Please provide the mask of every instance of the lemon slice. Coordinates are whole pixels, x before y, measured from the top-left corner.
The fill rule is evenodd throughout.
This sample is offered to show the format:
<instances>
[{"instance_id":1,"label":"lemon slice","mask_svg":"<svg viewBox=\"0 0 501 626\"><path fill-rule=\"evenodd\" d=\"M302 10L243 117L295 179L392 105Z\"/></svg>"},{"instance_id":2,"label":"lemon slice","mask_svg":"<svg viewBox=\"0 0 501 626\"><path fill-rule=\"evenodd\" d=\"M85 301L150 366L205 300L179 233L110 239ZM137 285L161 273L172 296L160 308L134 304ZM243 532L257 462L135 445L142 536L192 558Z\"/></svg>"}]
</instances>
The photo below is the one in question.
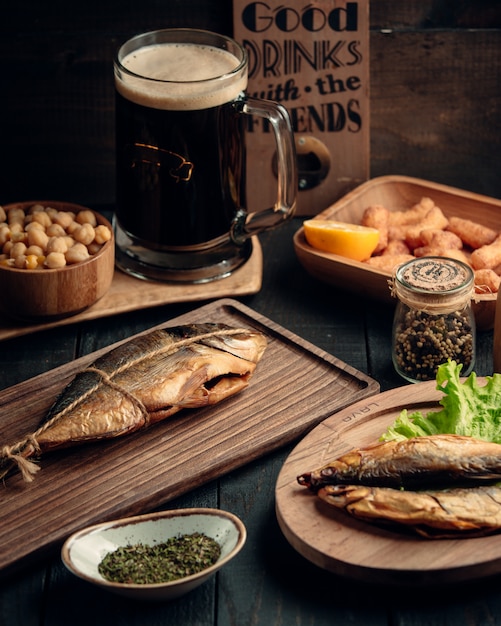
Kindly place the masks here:
<instances>
[{"instance_id":1,"label":"lemon slice","mask_svg":"<svg viewBox=\"0 0 501 626\"><path fill-rule=\"evenodd\" d=\"M379 231L374 228L328 220L312 219L303 222L304 234L309 245L319 250L343 256L358 261L364 261L368 259L377 246L379 239Z\"/></svg>"}]
</instances>

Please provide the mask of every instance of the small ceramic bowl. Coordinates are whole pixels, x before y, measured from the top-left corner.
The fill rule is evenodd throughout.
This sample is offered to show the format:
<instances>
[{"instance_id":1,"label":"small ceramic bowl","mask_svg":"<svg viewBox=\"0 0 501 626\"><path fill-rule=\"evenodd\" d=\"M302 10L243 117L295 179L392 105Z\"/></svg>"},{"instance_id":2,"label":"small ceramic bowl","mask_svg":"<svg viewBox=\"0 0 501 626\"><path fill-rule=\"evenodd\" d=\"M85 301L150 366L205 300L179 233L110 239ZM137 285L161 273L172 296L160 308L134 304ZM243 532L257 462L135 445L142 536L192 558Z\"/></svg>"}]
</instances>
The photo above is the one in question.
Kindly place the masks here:
<instances>
[{"instance_id":1,"label":"small ceramic bowl","mask_svg":"<svg viewBox=\"0 0 501 626\"><path fill-rule=\"evenodd\" d=\"M79 531L68 538L63 545L61 554L64 565L75 575L106 590L136 599L169 601L185 594L205 582L240 551L246 540L246 529L241 520L231 513L216 509L206 508L193 508L166 511L126 518L95 525ZM98 566L106 554L122 546L139 544L150 545L164 542L173 537L198 532L216 540L221 546L220 558L212 565L198 573L170 582L154 584L126 584L111 582L102 577L98 570Z\"/></svg>"},{"instance_id":2,"label":"small ceramic bowl","mask_svg":"<svg viewBox=\"0 0 501 626\"><path fill-rule=\"evenodd\" d=\"M97 212L93 212L99 224L105 225L110 229L112 236L96 254L81 262L55 269L18 269L0 264L0 312L14 319L32 323L52 321L78 314L97 302L110 289L114 272L114 243L113 230L110 222ZM40 204L46 207L52 207L60 211L71 211L76 213L87 208L73 203L50 201L30 201L3 205L5 210L18 207L26 210L35 204Z\"/></svg>"}]
</instances>

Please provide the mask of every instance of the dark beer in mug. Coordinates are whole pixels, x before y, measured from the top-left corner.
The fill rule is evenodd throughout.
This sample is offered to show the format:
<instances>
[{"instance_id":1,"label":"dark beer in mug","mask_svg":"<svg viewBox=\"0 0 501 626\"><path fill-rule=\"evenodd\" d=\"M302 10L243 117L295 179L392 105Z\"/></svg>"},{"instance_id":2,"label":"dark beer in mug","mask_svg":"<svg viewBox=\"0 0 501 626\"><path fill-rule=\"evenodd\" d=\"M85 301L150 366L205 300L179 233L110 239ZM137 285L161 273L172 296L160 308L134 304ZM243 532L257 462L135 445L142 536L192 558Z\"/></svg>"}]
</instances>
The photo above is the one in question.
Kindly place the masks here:
<instances>
[{"instance_id":1,"label":"dark beer in mug","mask_svg":"<svg viewBox=\"0 0 501 626\"><path fill-rule=\"evenodd\" d=\"M245 221L246 185L244 93L247 83L247 60L244 49L230 39L204 31L173 29L139 35L122 46L115 63L116 109L116 152L117 186L115 230L117 246L117 264L126 271L141 277L170 280L203 281L226 275L248 259L252 250L251 236L238 241L230 235L237 215Z\"/></svg>"},{"instance_id":2,"label":"dark beer in mug","mask_svg":"<svg viewBox=\"0 0 501 626\"><path fill-rule=\"evenodd\" d=\"M245 171L245 138L241 128L244 119L232 110L231 104L194 111L163 111L132 103L117 93L117 139L122 147L118 154L117 174L118 178L117 192L118 218L123 229L133 235L143 245L159 250L174 248L188 249L216 240L227 233L236 207L245 205L243 178Z\"/></svg>"}]
</instances>

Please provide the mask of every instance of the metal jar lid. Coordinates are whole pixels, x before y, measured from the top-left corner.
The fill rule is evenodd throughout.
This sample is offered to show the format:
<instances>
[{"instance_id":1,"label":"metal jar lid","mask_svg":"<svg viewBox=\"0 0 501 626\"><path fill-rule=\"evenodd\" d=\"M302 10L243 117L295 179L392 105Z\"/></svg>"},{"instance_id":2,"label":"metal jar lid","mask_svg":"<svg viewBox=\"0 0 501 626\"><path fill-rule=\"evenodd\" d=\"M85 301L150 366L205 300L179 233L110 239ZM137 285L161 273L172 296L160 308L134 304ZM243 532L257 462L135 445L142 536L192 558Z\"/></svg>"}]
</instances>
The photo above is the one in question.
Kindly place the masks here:
<instances>
[{"instance_id":1,"label":"metal jar lid","mask_svg":"<svg viewBox=\"0 0 501 626\"><path fill-rule=\"evenodd\" d=\"M409 306L425 310L431 313L450 312L463 308L470 300L473 294L474 286L474 274L472 268L460 261L445 257L422 257L407 262L397 268L393 285L395 293L400 300Z\"/></svg>"}]
</instances>

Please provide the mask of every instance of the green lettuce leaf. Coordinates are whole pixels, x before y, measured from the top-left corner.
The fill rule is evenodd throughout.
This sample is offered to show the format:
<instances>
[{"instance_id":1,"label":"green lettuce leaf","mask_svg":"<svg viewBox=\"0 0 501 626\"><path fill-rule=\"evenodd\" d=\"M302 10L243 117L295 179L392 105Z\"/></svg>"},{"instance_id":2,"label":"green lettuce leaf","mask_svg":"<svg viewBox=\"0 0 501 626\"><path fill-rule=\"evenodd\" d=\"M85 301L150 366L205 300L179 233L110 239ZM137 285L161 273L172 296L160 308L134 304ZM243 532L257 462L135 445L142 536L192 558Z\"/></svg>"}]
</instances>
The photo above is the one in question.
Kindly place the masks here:
<instances>
[{"instance_id":1,"label":"green lettuce leaf","mask_svg":"<svg viewBox=\"0 0 501 626\"><path fill-rule=\"evenodd\" d=\"M381 441L400 440L412 437L439 434L455 434L474 437L483 440L501 443L501 373L486 377L486 385L479 385L474 372L462 381L460 379L461 365L451 360L438 367L436 378L437 389L443 391L445 395L439 402L443 409L425 414L419 411L410 413L405 409L381 437Z\"/></svg>"}]
</instances>

